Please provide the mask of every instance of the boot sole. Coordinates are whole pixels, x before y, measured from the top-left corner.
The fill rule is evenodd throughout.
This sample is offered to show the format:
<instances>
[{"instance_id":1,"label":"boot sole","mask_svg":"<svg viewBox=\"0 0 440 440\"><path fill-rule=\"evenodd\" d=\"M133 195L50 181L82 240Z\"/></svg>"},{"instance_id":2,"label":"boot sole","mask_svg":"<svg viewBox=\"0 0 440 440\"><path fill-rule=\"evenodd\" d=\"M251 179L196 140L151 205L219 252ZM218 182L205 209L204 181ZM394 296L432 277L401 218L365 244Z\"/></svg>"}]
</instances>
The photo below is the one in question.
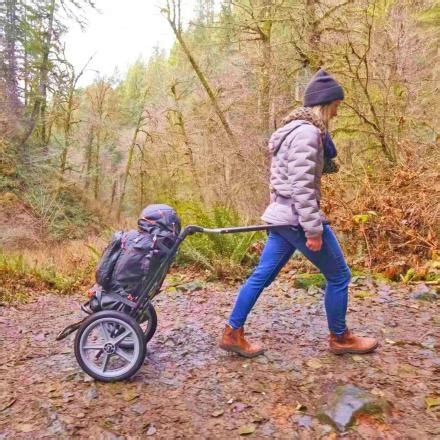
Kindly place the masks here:
<instances>
[{"instance_id":1,"label":"boot sole","mask_svg":"<svg viewBox=\"0 0 440 440\"><path fill-rule=\"evenodd\" d=\"M379 343L376 343L375 345L367 349L362 350L350 349L334 349L330 348L330 352L337 355L348 354L365 354L369 353L373 351L378 347Z\"/></svg>"},{"instance_id":2,"label":"boot sole","mask_svg":"<svg viewBox=\"0 0 440 440\"><path fill-rule=\"evenodd\" d=\"M238 348L225 346L220 344L219 347L224 350L228 352L235 353L243 357L248 358L253 358L258 356L264 354L265 350L263 349L259 351L251 353L245 352L244 352Z\"/></svg>"}]
</instances>

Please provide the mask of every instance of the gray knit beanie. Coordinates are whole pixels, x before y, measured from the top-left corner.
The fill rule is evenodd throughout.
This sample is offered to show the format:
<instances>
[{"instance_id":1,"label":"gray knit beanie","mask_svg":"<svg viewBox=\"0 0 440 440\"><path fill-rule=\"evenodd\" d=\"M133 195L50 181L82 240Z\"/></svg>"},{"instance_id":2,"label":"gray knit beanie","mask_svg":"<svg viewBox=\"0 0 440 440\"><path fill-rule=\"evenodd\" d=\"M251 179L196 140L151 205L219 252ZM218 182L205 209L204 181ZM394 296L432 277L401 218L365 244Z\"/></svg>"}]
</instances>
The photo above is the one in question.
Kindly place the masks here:
<instances>
[{"instance_id":1,"label":"gray knit beanie","mask_svg":"<svg viewBox=\"0 0 440 440\"><path fill-rule=\"evenodd\" d=\"M311 79L306 88L304 98L304 106L309 107L317 105L323 105L336 100L344 100L344 92L340 84L330 75L321 68Z\"/></svg>"}]
</instances>

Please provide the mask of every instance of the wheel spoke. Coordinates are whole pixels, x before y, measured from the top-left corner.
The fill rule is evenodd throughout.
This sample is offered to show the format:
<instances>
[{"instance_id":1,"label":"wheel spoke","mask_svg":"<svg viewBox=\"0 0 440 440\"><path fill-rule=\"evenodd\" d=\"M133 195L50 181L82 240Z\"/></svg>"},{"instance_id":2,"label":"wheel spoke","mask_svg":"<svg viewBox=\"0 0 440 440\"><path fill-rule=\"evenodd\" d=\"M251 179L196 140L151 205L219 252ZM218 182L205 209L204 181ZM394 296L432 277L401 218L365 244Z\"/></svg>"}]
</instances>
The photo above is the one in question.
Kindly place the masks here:
<instances>
[{"instance_id":1,"label":"wheel spoke","mask_svg":"<svg viewBox=\"0 0 440 440\"><path fill-rule=\"evenodd\" d=\"M104 348L103 346L99 345L87 345L82 348L85 350L100 350Z\"/></svg>"},{"instance_id":2,"label":"wheel spoke","mask_svg":"<svg viewBox=\"0 0 440 440\"><path fill-rule=\"evenodd\" d=\"M115 352L116 356L117 355L128 362L131 362L133 359L133 357L130 357L125 351L118 347Z\"/></svg>"},{"instance_id":3,"label":"wheel spoke","mask_svg":"<svg viewBox=\"0 0 440 440\"><path fill-rule=\"evenodd\" d=\"M104 358L103 363L101 367L101 371L104 373L108 365L108 362L111 355L106 353Z\"/></svg>"},{"instance_id":4,"label":"wheel spoke","mask_svg":"<svg viewBox=\"0 0 440 440\"><path fill-rule=\"evenodd\" d=\"M126 330L124 333L114 338L113 341L114 345L116 346L124 339L128 336L132 334L132 331L130 330Z\"/></svg>"},{"instance_id":5,"label":"wheel spoke","mask_svg":"<svg viewBox=\"0 0 440 440\"><path fill-rule=\"evenodd\" d=\"M104 338L104 339L106 342L109 341L109 334L105 325L105 323L101 322L100 325L102 335Z\"/></svg>"}]
</instances>

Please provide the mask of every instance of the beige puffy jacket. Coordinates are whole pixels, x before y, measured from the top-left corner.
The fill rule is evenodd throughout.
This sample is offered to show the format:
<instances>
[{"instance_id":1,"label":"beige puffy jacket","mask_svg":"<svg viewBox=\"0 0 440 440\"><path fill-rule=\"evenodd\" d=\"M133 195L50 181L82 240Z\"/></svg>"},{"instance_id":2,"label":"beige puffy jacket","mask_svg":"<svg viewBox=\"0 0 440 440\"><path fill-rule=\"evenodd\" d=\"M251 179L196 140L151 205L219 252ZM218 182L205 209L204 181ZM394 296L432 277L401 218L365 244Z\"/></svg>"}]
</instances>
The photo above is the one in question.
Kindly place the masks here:
<instances>
[{"instance_id":1,"label":"beige puffy jacket","mask_svg":"<svg viewBox=\"0 0 440 440\"><path fill-rule=\"evenodd\" d=\"M269 143L269 150L272 154L270 183L271 191L271 201L261 218L268 223L288 223L296 226L300 225L304 230L307 237L321 235L323 228L322 224L326 219L319 206L321 194L320 185L324 162L323 146L320 131L316 126L307 121L299 120L294 120L280 128L272 134Z\"/></svg>"}]
</instances>

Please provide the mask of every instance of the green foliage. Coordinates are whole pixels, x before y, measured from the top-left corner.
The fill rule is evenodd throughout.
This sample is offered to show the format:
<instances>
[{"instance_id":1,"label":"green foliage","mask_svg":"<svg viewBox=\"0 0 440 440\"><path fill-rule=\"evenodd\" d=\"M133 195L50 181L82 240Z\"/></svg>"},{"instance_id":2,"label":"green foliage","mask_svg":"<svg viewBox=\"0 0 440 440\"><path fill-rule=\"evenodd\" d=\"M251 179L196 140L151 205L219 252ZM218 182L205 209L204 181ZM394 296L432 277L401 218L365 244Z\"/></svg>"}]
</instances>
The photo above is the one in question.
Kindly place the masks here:
<instances>
[{"instance_id":1,"label":"green foliage","mask_svg":"<svg viewBox=\"0 0 440 440\"><path fill-rule=\"evenodd\" d=\"M414 268L410 268L405 274L405 275L401 277L403 282L406 284L413 280L417 275L417 273L415 269Z\"/></svg>"},{"instance_id":2,"label":"green foliage","mask_svg":"<svg viewBox=\"0 0 440 440\"><path fill-rule=\"evenodd\" d=\"M358 214L353 216L353 220L355 223L362 224L366 223L370 221L372 217L377 217L377 213L373 211L369 211L366 213Z\"/></svg>"},{"instance_id":3,"label":"green foliage","mask_svg":"<svg viewBox=\"0 0 440 440\"><path fill-rule=\"evenodd\" d=\"M42 226L46 228L53 239L75 239L83 237L87 228L96 218L91 212L86 209L80 199L72 192L66 189L55 193L46 187L38 186L30 188L25 194L24 197L25 202L31 207L34 213L41 220Z\"/></svg>"},{"instance_id":4,"label":"green foliage","mask_svg":"<svg viewBox=\"0 0 440 440\"><path fill-rule=\"evenodd\" d=\"M19 189L19 185L16 179L3 175L0 174L0 192L6 191L7 192L11 191L15 191Z\"/></svg>"},{"instance_id":5,"label":"green foliage","mask_svg":"<svg viewBox=\"0 0 440 440\"><path fill-rule=\"evenodd\" d=\"M60 272L55 266L48 264L40 265L36 264L32 265L26 262L25 258L21 255L9 255L0 251L0 302L6 303L27 301L33 293L40 291L49 291L64 294L69 294L73 292L78 288L89 282L89 275L91 268L91 264L86 265L86 267L76 267L69 276Z\"/></svg>"},{"instance_id":6,"label":"green foliage","mask_svg":"<svg viewBox=\"0 0 440 440\"><path fill-rule=\"evenodd\" d=\"M433 6L419 15L419 20L421 24L426 26L429 27L437 28L437 31L440 26L440 1L437 0Z\"/></svg>"},{"instance_id":7,"label":"green foliage","mask_svg":"<svg viewBox=\"0 0 440 440\"><path fill-rule=\"evenodd\" d=\"M196 234L187 238L181 248L177 261L181 263L194 263L206 269L215 277L230 276L242 276L256 261L258 257L252 250L252 246L259 240L264 237L263 233L257 232L247 232L249 233L226 234ZM177 210L181 216L183 224L195 224L210 228L236 226L249 224L247 219L242 218L235 210L218 204L209 210L198 204L193 204L181 204L177 206Z\"/></svg>"},{"instance_id":8,"label":"green foliage","mask_svg":"<svg viewBox=\"0 0 440 440\"><path fill-rule=\"evenodd\" d=\"M321 288L325 288L325 280L324 276L320 273L304 273L299 275L295 277L294 282L294 286L297 288L307 289L312 286L315 286Z\"/></svg>"}]
</instances>

